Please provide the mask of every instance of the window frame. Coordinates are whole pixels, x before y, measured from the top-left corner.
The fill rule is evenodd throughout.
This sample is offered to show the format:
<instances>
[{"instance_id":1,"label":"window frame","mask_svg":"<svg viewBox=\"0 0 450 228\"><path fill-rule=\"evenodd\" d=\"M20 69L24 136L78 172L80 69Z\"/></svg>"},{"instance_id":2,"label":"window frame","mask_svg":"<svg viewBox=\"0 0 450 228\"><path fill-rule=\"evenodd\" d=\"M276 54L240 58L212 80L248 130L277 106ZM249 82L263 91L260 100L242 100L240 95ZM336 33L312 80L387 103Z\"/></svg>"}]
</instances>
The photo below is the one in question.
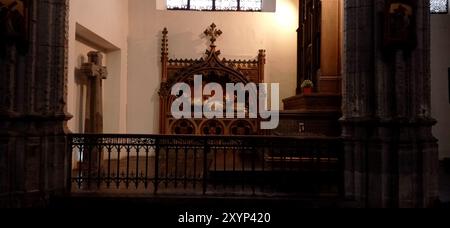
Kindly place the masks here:
<instances>
[{"instance_id":1,"label":"window frame","mask_svg":"<svg viewBox=\"0 0 450 228\"><path fill-rule=\"evenodd\" d=\"M430 13L433 14L448 14L449 12L449 0L446 0L446 11L440 12L432 11L431 8L431 0L430 1Z\"/></svg>"},{"instance_id":2,"label":"window frame","mask_svg":"<svg viewBox=\"0 0 450 228\"><path fill-rule=\"evenodd\" d=\"M212 9L210 10L201 10L191 9L190 3L191 5L191 0L187 0L187 8L169 8L166 4L167 10L178 11L196 11L215 12L263 12L263 0L261 0L261 9L259 10L241 10L241 0L237 0L237 5L238 3L237 10L226 10L216 9L216 0L212 0ZM167 0L166 3L167 5Z\"/></svg>"}]
</instances>

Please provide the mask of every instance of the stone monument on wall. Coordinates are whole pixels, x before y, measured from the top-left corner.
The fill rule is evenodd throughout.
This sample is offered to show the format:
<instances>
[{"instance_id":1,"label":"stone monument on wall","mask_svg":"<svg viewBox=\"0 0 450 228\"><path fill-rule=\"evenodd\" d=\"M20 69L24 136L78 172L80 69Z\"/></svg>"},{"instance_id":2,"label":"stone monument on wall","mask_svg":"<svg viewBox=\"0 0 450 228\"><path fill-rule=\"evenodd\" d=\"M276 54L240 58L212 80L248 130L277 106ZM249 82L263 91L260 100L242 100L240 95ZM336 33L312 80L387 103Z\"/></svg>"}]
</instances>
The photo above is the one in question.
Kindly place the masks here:
<instances>
[{"instance_id":1,"label":"stone monument on wall","mask_svg":"<svg viewBox=\"0 0 450 228\"><path fill-rule=\"evenodd\" d=\"M107 69L103 65L103 57L101 53L97 51L93 51L88 53L88 62L83 64L81 68L83 75L87 84L86 110L84 124L85 122L85 133L99 134L103 133L103 90L102 86L103 82L107 77Z\"/></svg>"}]
</instances>

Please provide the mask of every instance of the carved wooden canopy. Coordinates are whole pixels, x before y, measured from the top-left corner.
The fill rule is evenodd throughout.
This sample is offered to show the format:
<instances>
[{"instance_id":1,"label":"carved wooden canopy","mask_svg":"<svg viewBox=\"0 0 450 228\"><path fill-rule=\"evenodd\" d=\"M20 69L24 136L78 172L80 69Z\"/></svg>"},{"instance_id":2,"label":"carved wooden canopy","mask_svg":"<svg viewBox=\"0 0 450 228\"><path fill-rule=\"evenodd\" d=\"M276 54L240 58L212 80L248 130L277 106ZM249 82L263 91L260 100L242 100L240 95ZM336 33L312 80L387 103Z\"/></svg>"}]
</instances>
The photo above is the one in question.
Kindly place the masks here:
<instances>
[{"instance_id":1,"label":"carved wooden canopy","mask_svg":"<svg viewBox=\"0 0 450 228\"><path fill-rule=\"evenodd\" d=\"M252 133L256 134L258 131L256 122L249 120L212 120L200 119L178 120L173 119L170 110L172 103L176 98L170 95L172 86L181 82L193 85L194 75L203 75L203 80L205 83L214 82L224 85L227 83L264 83L265 50L259 50L257 59L245 60L229 60L224 58L220 58L221 52L216 47L217 38L223 34L214 23L204 31L205 36L209 37L211 43L204 56L199 59L169 59L168 29L164 28L162 35L161 62L162 64L162 81L159 93L161 101L160 114L160 130L162 134L207 134L205 129L212 129L211 133L223 135L233 134L231 129L234 125L245 126L251 126L252 129L240 129L235 131ZM246 124L241 121L248 121Z\"/></svg>"}]
</instances>

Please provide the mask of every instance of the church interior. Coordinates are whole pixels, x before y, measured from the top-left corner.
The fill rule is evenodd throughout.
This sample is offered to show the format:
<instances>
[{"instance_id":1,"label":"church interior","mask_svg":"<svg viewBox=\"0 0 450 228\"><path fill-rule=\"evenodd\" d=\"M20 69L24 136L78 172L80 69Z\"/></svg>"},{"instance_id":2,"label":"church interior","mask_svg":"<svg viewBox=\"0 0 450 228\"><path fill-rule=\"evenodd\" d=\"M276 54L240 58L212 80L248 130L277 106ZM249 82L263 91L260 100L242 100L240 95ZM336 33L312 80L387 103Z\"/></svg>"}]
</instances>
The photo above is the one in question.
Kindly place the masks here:
<instances>
[{"instance_id":1,"label":"church interior","mask_svg":"<svg viewBox=\"0 0 450 228\"><path fill-rule=\"evenodd\" d=\"M355 0L97 0L0 0L0 208L93 206L86 196L102 196L109 199L126 198L135 203L136 196L148 198L199 197L203 200L238 199L271 202L272 198L294 200L301 198L306 207L419 208L450 207L450 19L448 0L375 0L370 2ZM272 103L279 102L279 125L273 129L261 129L262 118L249 118L250 98L242 103L245 115L235 118L174 118L170 109L178 96L170 91L178 83L194 86L194 75L202 75L205 83L216 83L225 88L227 83L279 84L279 94L269 93ZM224 95L223 101L233 100Z\"/></svg>"}]
</instances>

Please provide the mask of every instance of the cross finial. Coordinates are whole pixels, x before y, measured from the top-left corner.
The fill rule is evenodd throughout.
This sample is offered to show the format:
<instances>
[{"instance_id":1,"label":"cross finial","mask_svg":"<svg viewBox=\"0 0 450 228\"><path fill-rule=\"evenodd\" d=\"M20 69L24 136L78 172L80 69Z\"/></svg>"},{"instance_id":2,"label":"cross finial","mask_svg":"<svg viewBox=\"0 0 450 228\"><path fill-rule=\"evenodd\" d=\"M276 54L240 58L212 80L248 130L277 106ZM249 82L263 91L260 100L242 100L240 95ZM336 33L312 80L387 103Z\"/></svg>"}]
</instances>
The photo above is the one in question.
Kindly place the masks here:
<instances>
[{"instance_id":1,"label":"cross finial","mask_svg":"<svg viewBox=\"0 0 450 228\"><path fill-rule=\"evenodd\" d=\"M209 28L204 31L204 33L206 36L210 36L211 46L215 46L214 44L218 37L222 35L222 31L219 29L215 29L218 27L214 24L215 23L211 24Z\"/></svg>"},{"instance_id":2,"label":"cross finial","mask_svg":"<svg viewBox=\"0 0 450 228\"><path fill-rule=\"evenodd\" d=\"M107 77L107 68L104 66L102 64L103 55L100 52L96 51L92 51L88 53L88 57L89 61L87 63L83 63L81 69L87 76L92 77L98 77L102 79L106 79Z\"/></svg>"}]
</instances>

